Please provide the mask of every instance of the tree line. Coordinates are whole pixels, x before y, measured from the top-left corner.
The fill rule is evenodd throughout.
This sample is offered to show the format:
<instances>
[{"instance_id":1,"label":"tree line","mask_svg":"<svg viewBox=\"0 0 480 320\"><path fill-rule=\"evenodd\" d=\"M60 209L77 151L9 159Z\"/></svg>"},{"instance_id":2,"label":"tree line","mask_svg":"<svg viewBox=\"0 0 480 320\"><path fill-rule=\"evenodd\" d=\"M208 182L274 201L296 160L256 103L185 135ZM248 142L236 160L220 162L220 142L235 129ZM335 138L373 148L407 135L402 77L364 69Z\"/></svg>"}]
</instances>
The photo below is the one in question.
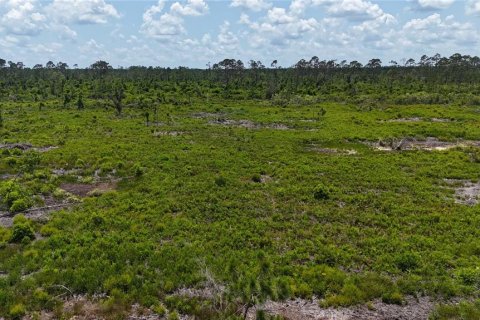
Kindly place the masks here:
<instances>
[{"instance_id":1,"label":"tree line","mask_svg":"<svg viewBox=\"0 0 480 320\"><path fill-rule=\"evenodd\" d=\"M320 60L318 56L314 56L309 59L301 59L293 65L285 68L298 69L324 69L347 68L369 68L392 67L434 67L455 66L476 67L480 66L480 58L477 56L463 55L459 53L455 53L449 57L443 57L438 53L432 56L422 55L417 62L414 58L404 59L399 62L394 60L390 60L387 65L383 64L382 60L378 58L372 58L365 65L356 60L351 61L343 60L339 61L335 59L331 60ZM270 64L265 64L260 61L250 60L246 63L241 60L227 58L213 64L209 63L206 65L208 70L230 70L259 69L276 69L281 68L278 64L278 60L273 60ZM31 69L50 69L65 70L70 68L68 64L64 62L55 63L49 60L45 65L39 64L35 64ZM22 62L6 61L5 59L0 58L0 68L21 69L30 69ZM108 70L113 68L107 61L99 60L89 66L87 69L100 70ZM148 68L143 66L132 66L126 69L144 68ZM190 68L180 66L176 69L188 69ZM78 70L78 65L74 63L73 68ZM155 67L156 70L161 67ZM147 67L151 69L154 67Z\"/></svg>"}]
</instances>

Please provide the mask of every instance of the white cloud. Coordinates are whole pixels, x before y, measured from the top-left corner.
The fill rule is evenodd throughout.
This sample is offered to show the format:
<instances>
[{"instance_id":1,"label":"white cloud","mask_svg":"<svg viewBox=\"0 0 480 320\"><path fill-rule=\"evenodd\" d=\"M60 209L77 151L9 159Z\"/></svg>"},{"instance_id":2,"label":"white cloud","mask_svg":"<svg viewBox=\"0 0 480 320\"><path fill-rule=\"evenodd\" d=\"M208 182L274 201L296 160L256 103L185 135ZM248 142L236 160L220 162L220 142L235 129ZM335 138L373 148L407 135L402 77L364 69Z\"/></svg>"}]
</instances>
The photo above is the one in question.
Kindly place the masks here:
<instances>
[{"instance_id":1,"label":"white cloud","mask_svg":"<svg viewBox=\"0 0 480 320\"><path fill-rule=\"evenodd\" d=\"M239 7L247 9L253 11L257 12L271 7L271 4L263 0L232 0L231 5L231 7Z\"/></svg>"},{"instance_id":2,"label":"white cloud","mask_svg":"<svg viewBox=\"0 0 480 320\"><path fill-rule=\"evenodd\" d=\"M455 0L417 0L419 6L424 9L443 9L447 8L453 4Z\"/></svg>"},{"instance_id":3,"label":"white cloud","mask_svg":"<svg viewBox=\"0 0 480 320\"><path fill-rule=\"evenodd\" d=\"M271 9L270 9L267 14L267 21L268 21L273 24L287 24L291 23L295 21L295 17L288 14L284 8L280 8L276 7Z\"/></svg>"},{"instance_id":4,"label":"white cloud","mask_svg":"<svg viewBox=\"0 0 480 320\"><path fill-rule=\"evenodd\" d=\"M178 1L172 4L169 11L162 14L165 4L165 0L159 0L157 4L152 6L148 9L147 9L143 15L143 23L141 27L141 32L147 36L152 38L163 39L166 37L174 36L187 33L184 27L184 16L200 16L208 13L208 5L202 0L188 0L186 4L182 6Z\"/></svg>"},{"instance_id":5,"label":"white cloud","mask_svg":"<svg viewBox=\"0 0 480 320\"><path fill-rule=\"evenodd\" d=\"M382 19L386 21L393 21L396 19L391 15L386 13L382 10L378 4L375 4L368 1L360 0L340 0L332 3L328 1L329 5L327 12L334 16L352 18L352 19L361 20Z\"/></svg>"},{"instance_id":6,"label":"white cloud","mask_svg":"<svg viewBox=\"0 0 480 320\"><path fill-rule=\"evenodd\" d=\"M5 10L4 14L0 17L0 27L4 33L8 34L32 36L38 34L44 27L45 17L36 6L36 0L8 0L2 2Z\"/></svg>"},{"instance_id":7,"label":"white cloud","mask_svg":"<svg viewBox=\"0 0 480 320\"><path fill-rule=\"evenodd\" d=\"M46 7L46 10L54 20L66 23L93 24L104 24L111 18L119 18L120 16L116 9L113 5L107 3L103 0L54 0L51 4Z\"/></svg>"},{"instance_id":8,"label":"white cloud","mask_svg":"<svg viewBox=\"0 0 480 320\"><path fill-rule=\"evenodd\" d=\"M201 0L188 0L186 4L182 5L178 2L173 3L170 8L171 13L186 16L200 16L206 14L208 11L208 6L205 1Z\"/></svg>"},{"instance_id":9,"label":"white cloud","mask_svg":"<svg viewBox=\"0 0 480 320\"><path fill-rule=\"evenodd\" d=\"M455 45L475 45L479 40L479 36L474 26L469 23L461 23L456 21L452 15L448 16L444 19L441 18L440 14L436 13L422 19L413 19L409 21L403 26L402 33L405 41L403 42L411 45L418 44L423 44L433 46L444 45L448 43Z\"/></svg>"},{"instance_id":10,"label":"white cloud","mask_svg":"<svg viewBox=\"0 0 480 320\"><path fill-rule=\"evenodd\" d=\"M478 0L468 0L466 6L466 13L470 15L480 15L480 1Z\"/></svg>"}]
</instances>

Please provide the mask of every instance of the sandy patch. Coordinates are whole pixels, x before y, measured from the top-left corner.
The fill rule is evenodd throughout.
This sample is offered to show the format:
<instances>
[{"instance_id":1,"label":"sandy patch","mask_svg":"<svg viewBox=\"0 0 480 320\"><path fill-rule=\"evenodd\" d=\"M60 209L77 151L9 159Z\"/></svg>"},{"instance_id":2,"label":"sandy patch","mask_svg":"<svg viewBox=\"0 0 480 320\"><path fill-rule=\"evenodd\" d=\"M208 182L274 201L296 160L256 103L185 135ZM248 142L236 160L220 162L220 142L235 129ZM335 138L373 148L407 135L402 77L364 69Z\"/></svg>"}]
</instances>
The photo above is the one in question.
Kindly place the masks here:
<instances>
[{"instance_id":1,"label":"sandy patch","mask_svg":"<svg viewBox=\"0 0 480 320\"><path fill-rule=\"evenodd\" d=\"M429 137L425 140L417 140L413 138L394 139L382 140L375 142L367 142L364 143L375 149L381 151L402 151L415 150L438 151L443 151L459 147L465 147L476 146L480 147L480 141L461 140L454 142L445 141L441 141L437 138L433 137Z\"/></svg>"},{"instance_id":2,"label":"sandy patch","mask_svg":"<svg viewBox=\"0 0 480 320\"><path fill-rule=\"evenodd\" d=\"M208 121L209 124L236 127L252 129L267 129L282 130L286 130L290 129L289 127L284 124L279 123L265 124L266 125L256 123L249 120L236 120L217 118L219 119L215 119Z\"/></svg>"},{"instance_id":3,"label":"sandy patch","mask_svg":"<svg viewBox=\"0 0 480 320\"><path fill-rule=\"evenodd\" d=\"M468 180L450 179L443 180L452 188L455 190L455 201L456 203L465 205L472 206L476 205L480 203L480 182L474 183Z\"/></svg>"},{"instance_id":4,"label":"sandy patch","mask_svg":"<svg viewBox=\"0 0 480 320\"><path fill-rule=\"evenodd\" d=\"M79 197L83 197L99 195L104 193L115 189L117 185L117 181L112 181L106 182L91 184L73 183L63 183L59 187L67 192Z\"/></svg>"},{"instance_id":5,"label":"sandy patch","mask_svg":"<svg viewBox=\"0 0 480 320\"><path fill-rule=\"evenodd\" d=\"M33 221L42 222L46 222L50 217L50 213L73 206L76 202L75 200L70 198L62 199L56 199L53 197L49 196L44 198L44 205L40 207L33 207L25 211L21 212L14 213L5 211L6 212L0 212L0 226L9 227L13 226L13 218L18 214L22 214L28 219Z\"/></svg>"},{"instance_id":6,"label":"sandy patch","mask_svg":"<svg viewBox=\"0 0 480 320\"><path fill-rule=\"evenodd\" d=\"M155 131L153 134L154 137L167 136L177 136L185 134L183 133L185 132L177 131Z\"/></svg>"},{"instance_id":7,"label":"sandy patch","mask_svg":"<svg viewBox=\"0 0 480 320\"><path fill-rule=\"evenodd\" d=\"M407 297L405 305L392 305L384 303L380 300L373 301L370 308L365 305L356 306L345 308L321 308L318 299L308 300L299 299L281 302L276 302L270 301L258 307L263 310L272 315L278 315L288 320L369 320L373 319L378 320L421 320L426 320L434 307L434 303L429 297L422 297L418 299L411 297ZM255 319L255 310L250 311L247 319Z\"/></svg>"},{"instance_id":8,"label":"sandy patch","mask_svg":"<svg viewBox=\"0 0 480 320\"><path fill-rule=\"evenodd\" d=\"M359 153L356 150L352 149L345 149L329 148L319 147L314 145L307 148L309 151L313 151L318 153L330 155L355 155Z\"/></svg>"},{"instance_id":9,"label":"sandy patch","mask_svg":"<svg viewBox=\"0 0 480 320\"><path fill-rule=\"evenodd\" d=\"M39 152L45 152L60 148L57 146L53 146L35 147L28 143L13 143L11 144L0 144L0 149L16 149L24 151L33 150Z\"/></svg>"},{"instance_id":10,"label":"sandy patch","mask_svg":"<svg viewBox=\"0 0 480 320\"><path fill-rule=\"evenodd\" d=\"M429 118L415 117L411 117L409 118L400 118L385 120L379 121L381 122L400 123L409 123L422 122L426 122L443 123L454 122L454 120L446 118Z\"/></svg>"}]
</instances>

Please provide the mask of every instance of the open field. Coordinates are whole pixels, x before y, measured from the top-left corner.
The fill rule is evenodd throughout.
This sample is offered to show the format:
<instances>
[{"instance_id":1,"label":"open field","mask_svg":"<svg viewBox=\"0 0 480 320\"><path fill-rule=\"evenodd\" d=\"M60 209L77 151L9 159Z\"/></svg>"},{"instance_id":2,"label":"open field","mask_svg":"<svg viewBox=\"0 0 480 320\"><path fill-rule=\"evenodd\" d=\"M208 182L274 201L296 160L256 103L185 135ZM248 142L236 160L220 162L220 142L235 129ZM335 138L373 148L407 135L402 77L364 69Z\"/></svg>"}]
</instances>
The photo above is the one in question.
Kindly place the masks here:
<instances>
[{"instance_id":1,"label":"open field","mask_svg":"<svg viewBox=\"0 0 480 320\"><path fill-rule=\"evenodd\" d=\"M171 320L178 315L209 319L242 318L246 308L266 311L290 319L297 319L279 311L283 300L301 299L326 313L329 307L347 308L340 319L382 316L398 316L405 309L405 318L427 318L438 303L455 304L436 311L466 314L477 320L480 279L480 112L479 106L447 105L398 105L387 103L366 109L350 103L318 103L301 106L279 106L267 100L220 101L212 100L176 106L165 103L159 110L157 123L146 124L142 111L127 107L120 116L102 108L66 109L52 102L40 110L35 104L20 102L4 103L0 163L2 208L0 234L0 315L16 319L27 313L32 318L120 318L135 314L137 318L156 319L166 312Z\"/></svg>"}]
</instances>

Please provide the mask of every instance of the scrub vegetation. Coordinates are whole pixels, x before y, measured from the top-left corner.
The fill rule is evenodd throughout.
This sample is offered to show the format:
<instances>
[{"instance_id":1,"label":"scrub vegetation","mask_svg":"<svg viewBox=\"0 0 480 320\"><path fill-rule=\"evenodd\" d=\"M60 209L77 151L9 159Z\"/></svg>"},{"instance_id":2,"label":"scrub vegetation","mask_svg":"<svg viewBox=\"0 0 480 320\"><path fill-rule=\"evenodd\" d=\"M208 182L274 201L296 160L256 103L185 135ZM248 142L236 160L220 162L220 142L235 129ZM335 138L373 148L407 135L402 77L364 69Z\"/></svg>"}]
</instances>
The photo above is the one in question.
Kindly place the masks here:
<instances>
[{"instance_id":1,"label":"scrub vegetation","mask_svg":"<svg viewBox=\"0 0 480 320\"><path fill-rule=\"evenodd\" d=\"M241 68L220 63L208 70L143 68L112 69L104 62L98 62L88 69L45 68L25 69L12 67L0 69L0 316L7 319L68 318L95 314L98 318L121 319L133 314L152 314L169 320L187 316L197 319L288 319L261 307L270 303L298 299L316 301L319 308L388 305L400 307L427 296L432 305L430 319L478 319L480 278L480 104L480 68L459 63L406 67L336 67L297 65L291 68Z\"/></svg>"}]
</instances>

